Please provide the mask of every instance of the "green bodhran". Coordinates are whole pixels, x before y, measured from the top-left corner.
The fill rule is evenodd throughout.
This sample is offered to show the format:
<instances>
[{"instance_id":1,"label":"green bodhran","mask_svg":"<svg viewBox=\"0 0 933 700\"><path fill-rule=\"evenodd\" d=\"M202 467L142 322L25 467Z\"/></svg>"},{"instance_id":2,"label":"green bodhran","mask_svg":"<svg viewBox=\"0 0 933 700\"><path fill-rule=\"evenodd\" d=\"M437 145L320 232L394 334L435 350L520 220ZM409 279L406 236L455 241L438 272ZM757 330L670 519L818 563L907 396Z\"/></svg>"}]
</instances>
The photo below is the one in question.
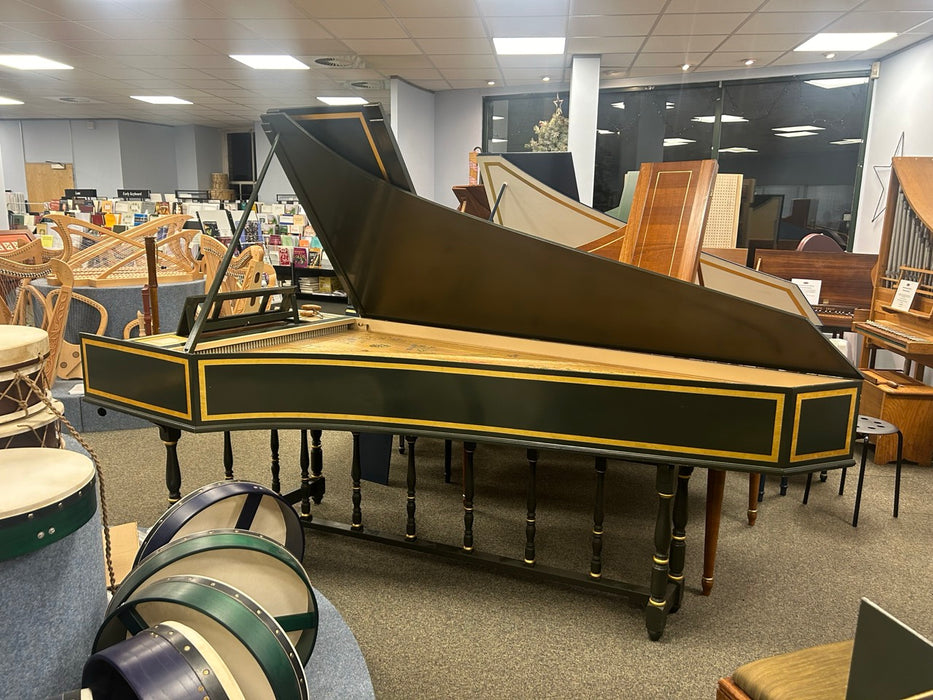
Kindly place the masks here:
<instances>
[{"instance_id":1,"label":"green bodhran","mask_svg":"<svg viewBox=\"0 0 933 700\"><path fill-rule=\"evenodd\" d=\"M114 611L136 591L152 582L169 576L196 575L223 581L249 596L273 616L285 631L298 652L302 665L307 663L313 651L318 629L318 608L311 582L302 564L282 544L259 533L233 529L224 529L197 533L169 543L152 553L130 572L116 592L108 607L108 614Z\"/></svg>"},{"instance_id":2,"label":"green bodhran","mask_svg":"<svg viewBox=\"0 0 933 700\"><path fill-rule=\"evenodd\" d=\"M143 632L150 626L169 620L183 624L197 631L217 652L227 665L244 695L251 700L308 700L307 682L302 664L286 633L270 614L243 592L221 581L201 576L183 575L159 579L131 593L123 603L106 615L93 646L94 653L122 641L133 635Z\"/></svg>"},{"instance_id":3,"label":"green bodhran","mask_svg":"<svg viewBox=\"0 0 933 700\"><path fill-rule=\"evenodd\" d=\"M72 534L89 521L97 510L96 480L94 467L91 461L83 455L66 450L36 447L26 447L0 451L0 562L39 550Z\"/></svg>"}]
</instances>

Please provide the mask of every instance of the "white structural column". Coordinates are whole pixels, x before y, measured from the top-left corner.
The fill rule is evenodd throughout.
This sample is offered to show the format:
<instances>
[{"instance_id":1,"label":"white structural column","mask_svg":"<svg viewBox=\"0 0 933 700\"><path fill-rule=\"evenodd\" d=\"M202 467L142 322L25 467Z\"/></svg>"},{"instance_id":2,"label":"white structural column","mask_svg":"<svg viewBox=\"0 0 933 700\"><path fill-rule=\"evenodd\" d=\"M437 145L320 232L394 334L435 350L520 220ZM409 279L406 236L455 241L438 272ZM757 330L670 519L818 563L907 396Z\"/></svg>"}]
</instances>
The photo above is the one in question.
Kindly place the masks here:
<instances>
[{"instance_id":1,"label":"white structural column","mask_svg":"<svg viewBox=\"0 0 933 700\"><path fill-rule=\"evenodd\" d=\"M572 154L580 202L591 206L593 192L597 119L601 57L597 56L573 56L569 116L568 148Z\"/></svg>"},{"instance_id":2,"label":"white structural column","mask_svg":"<svg viewBox=\"0 0 933 700\"><path fill-rule=\"evenodd\" d=\"M428 199L434 199L435 173L435 107L434 94L394 77L391 81L391 107L390 124L417 194Z\"/></svg>"}]
</instances>

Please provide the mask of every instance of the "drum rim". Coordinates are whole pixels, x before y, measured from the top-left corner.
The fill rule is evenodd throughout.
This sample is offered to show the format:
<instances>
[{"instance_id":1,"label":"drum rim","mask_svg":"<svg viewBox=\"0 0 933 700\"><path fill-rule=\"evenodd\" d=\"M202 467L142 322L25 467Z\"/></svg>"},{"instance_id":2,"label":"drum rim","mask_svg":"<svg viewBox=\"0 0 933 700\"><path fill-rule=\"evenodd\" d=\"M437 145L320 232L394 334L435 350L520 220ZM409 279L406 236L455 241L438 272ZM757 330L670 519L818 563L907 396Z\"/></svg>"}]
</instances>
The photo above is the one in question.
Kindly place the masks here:
<instances>
[{"instance_id":1,"label":"drum rim","mask_svg":"<svg viewBox=\"0 0 933 700\"><path fill-rule=\"evenodd\" d=\"M254 531L232 528L223 528L194 533L168 543L148 555L130 571L114 594L107 608L106 615L114 611L136 591L160 579L156 578L161 570L174 563L197 554L219 550L241 549L260 553L274 558L298 575L307 590L311 609L301 613L292 613L274 619L287 631L300 631L299 640L294 644L303 664L308 662L316 644L320 619L319 608L310 578L302 563L285 547L275 539ZM295 615L307 615L313 617L313 625L291 630L285 628L301 622Z\"/></svg>"},{"instance_id":2,"label":"drum rim","mask_svg":"<svg viewBox=\"0 0 933 700\"><path fill-rule=\"evenodd\" d=\"M112 613L108 614L99 629L92 648L94 652L112 645L107 643L114 634L130 632L121 617L137 617L136 607L143 602L156 602L174 604L189 608L217 622L230 633L257 662L277 700L308 700L308 689L304 669L292 644L277 621L247 595L222 581L203 576L182 575L167 577L154 582L132 595Z\"/></svg>"},{"instance_id":3,"label":"drum rim","mask_svg":"<svg viewBox=\"0 0 933 700\"><path fill-rule=\"evenodd\" d=\"M88 481L77 490L64 498L35 509L0 519L0 562L37 551L69 536L85 525L97 511L96 473L92 473ZM31 448L12 448L18 450Z\"/></svg>"},{"instance_id":4,"label":"drum rim","mask_svg":"<svg viewBox=\"0 0 933 700\"><path fill-rule=\"evenodd\" d=\"M82 686L91 687L94 681L88 675L99 665L117 674L142 698L161 688L153 685L157 680L165 680L164 676L155 679L144 673L131 673L141 670L144 664L151 663L157 655L163 669L170 674L175 683L187 685L186 692L197 692L201 686L201 695L220 700L229 700L226 690L211 665L207 662L197 645L190 643L182 631L169 627L164 623L159 623L120 643L105 648L91 655L85 664L82 675ZM125 651L133 649L126 659ZM168 635L167 631L174 631L173 635Z\"/></svg>"},{"instance_id":5,"label":"drum rim","mask_svg":"<svg viewBox=\"0 0 933 700\"><path fill-rule=\"evenodd\" d=\"M304 557L305 541L304 530L299 517L294 508L283 499L281 495L260 483L246 480L222 480L207 484L187 494L168 508L155 522L141 543L134 561L134 567L160 548L171 542L174 536L192 517L205 508L227 498L259 491L264 496L270 496L277 502L285 520L286 532L284 547L300 560ZM210 499L196 511L189 513L191 501L210 493ZM159 532L165 528L170 528L165 532ZM166 532L172 532L169 536L165 537Z\"/></svg>"},{"instance_id":6,"label":"drum rim","mask_svg":"<svg viewBox=\"0 0 933 700\"><path fill-rule=\"evenodd\" d=\"M174 621L166 621L158 625L167 627L172 632L178 633L201 654L206 664L213 672L228 700L246 700L227 665L221 656L200 633L190 626Z\"/></svg>"},{"instance_id":7,"label":"drum rim","mask_svg":"<svg viewBox=\"0 0 933 700\"><path fill-rule=\"evenodd\" d=\"M43 402L25 408L25 415L19 416L0 421L0 439L17 435L26 432L31 428L36 428L50 424L59 419L59 415ZM51 399L52 405L59 413L63 413L64 407L61 401ZM14 432L6 432L14 428L24 428ZM5 414L9 416L15 414ZM45 421L40 423L40 419ZM16 411L19 413L24 411Z\"/></svg>"}]
</instances>

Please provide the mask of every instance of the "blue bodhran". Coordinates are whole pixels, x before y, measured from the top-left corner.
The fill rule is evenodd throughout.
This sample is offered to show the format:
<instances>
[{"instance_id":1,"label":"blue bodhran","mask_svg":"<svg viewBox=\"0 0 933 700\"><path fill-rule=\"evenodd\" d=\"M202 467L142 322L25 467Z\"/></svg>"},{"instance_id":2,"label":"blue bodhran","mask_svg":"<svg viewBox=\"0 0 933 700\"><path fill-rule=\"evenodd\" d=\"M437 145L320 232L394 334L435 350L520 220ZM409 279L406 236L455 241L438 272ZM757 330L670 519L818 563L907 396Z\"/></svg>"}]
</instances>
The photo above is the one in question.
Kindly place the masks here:
<instances>
[{"instance_id":1,"label":"blue bodhran","mask_svg":"<svg viewBox=\"0 0 933 700\"><path fill-rule=\"evenodd\" d=\"M61 693L63 688L80 688L81 671L107 605L104 561L94 465L85 455L59 449L25 447L0 451L0 633L4 641L4 653L0 655L1 694L11 698L39 698Z\"/></svg>"},{"instance_id":2,"label":"blue bodhran","mask_svg":"<svg viewBox=\"0 0 933 700\"><path fill-rule=\"evenodd\" d=\"M148 555L170 542L194 533L210 530L231 528L258 532L280 543L300 561L304 555L304 531L297 513L279 494L260 484L247 481L222 481L206 485L188 494L170 507L155 523L140 546L134 564L138 565Z\"/></svg>"},{"instance_id":3,"label":"blue bodhran","mask_svg":"<svg viewBox=\"0 0 933 700\"><path fill-rule=\"evenodd\" d=\"M308 700L308 690L304 669L297 652L282 627L255 601L241 591L221 581L206 577L185 575L162 578L132 592L123 603L106 615L93 646L95 654L165 621L173 621L192 629L201 635L223 660L244 696L250 700Z\"/></svg>"},{"instance_id":4,"label":"blue bodhran","mask_svg":"<svg viewBox=\"0 0 933 700\"><path fill-rule=\"evenodd\" d=\"M302 664L306 664L313 650L318 630L318 606L310 579L301 562L278 542L261 534L242 530L229 529L208 531L187 536L169 543L149 555L129 573L115 593L108 607L108 614L113 612L136 591L159 579L180 575L199 575L222 581L243 592L255 601L280 624L297 650Z\"/></svg>"}]
</instances>

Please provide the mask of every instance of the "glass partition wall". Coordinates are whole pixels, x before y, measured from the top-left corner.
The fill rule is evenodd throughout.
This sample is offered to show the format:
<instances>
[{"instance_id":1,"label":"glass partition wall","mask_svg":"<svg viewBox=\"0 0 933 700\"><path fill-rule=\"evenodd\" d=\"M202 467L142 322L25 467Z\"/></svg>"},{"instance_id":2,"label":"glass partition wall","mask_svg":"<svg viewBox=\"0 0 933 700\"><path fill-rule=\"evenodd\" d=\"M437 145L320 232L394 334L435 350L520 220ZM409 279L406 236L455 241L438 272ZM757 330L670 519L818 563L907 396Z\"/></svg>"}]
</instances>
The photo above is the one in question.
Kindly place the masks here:
<instances>
[{"instance_id":1,"label":"glass partition wall","mask_svg":"<svg viewBox=\"0 0 933 700\"><path fill-rule=\"evenodd\" d=\"M846 248L851 230L861 172L870 95L868 73L825 76L794 76L786 78L600 90L598 109L593 207L625 218L623 191L631 187L641 163L712 158L718 160L720 173L739 173L744 176L743 203L744 208L737 246L755 245L791 248L807 233L818 231L830 234ZM533 135L533 126L553 114L555 95L490 96L484 102L484 149L488 152L525 151Z\"/></svg>"}]
</instances>

